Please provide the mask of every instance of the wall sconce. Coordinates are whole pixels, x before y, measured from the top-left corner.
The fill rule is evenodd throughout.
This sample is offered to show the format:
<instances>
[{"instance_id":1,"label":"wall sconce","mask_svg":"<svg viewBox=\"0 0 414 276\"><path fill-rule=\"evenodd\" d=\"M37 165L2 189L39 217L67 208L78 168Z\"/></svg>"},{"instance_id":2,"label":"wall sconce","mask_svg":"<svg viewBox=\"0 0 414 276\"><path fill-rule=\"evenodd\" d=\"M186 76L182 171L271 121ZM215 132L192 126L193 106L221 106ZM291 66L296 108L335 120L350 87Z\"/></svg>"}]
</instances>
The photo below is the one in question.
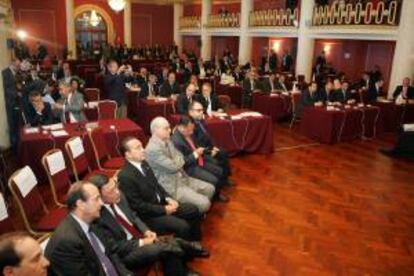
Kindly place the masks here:
<instances>
[{"instance_id":1,"label":"wall sconce","mask_svg":"<svg viewBox=\"0 0 414 276\"><path fill-rule=\"evenodd\" d=\"M277 41L273 41L272 44L272 49L277 53L278 53L281 45L281 41L275 40Z\"/></svg>"},{"instance_id":2,"label":"wall sconce","mask_svg":"<svg viewBox=\"0 0 414 276\"><path fill-rule=\"evenodd\" d=\"M27 37L27 32L23 30L17 30L16 33L17 38L19 38L21 40L25 40Z\"/></svg>"},{"instance_id":3,"label":"wall sconce","mask_svg":"<svg viewBox=\"0 0 414 276\"><path fill-rule=\"evenodd\" d=\"M330 44L325 44L325 45L323 49L326 54L330 54L331 46Z\"/></svg>"}]
</instances>

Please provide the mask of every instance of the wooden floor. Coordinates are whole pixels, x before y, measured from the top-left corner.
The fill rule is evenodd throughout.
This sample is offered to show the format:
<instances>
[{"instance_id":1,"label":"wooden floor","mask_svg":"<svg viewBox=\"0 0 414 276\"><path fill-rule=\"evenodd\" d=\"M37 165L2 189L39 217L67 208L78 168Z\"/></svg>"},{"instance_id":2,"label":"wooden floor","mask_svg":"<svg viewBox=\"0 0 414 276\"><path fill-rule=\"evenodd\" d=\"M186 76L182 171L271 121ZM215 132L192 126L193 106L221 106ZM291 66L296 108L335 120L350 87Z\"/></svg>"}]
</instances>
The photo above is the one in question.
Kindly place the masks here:
<instances>
[{"instance_id":1,"label":"wooden floor","mask_svg":"<svg viewBox=\"0 0 414 276\"><path fill-rule=\"evenodd\" d=\"M410 275L414 275L414 164L407 161L393 160L379 153L377 149L392 145L393 136L369 141L357 141L332 145L319 145L289 130L284 126L275 126L275 140L276 152L271 156L249 155L234 158L231 163L234 170L233 180L237 183L237 187L228 189L226 193L232 198L229 204L215 204L203 226L205 238L203 242L212 252L210 259L193 261L192 267L206 275Z\"/></svg>"}]
</instances>

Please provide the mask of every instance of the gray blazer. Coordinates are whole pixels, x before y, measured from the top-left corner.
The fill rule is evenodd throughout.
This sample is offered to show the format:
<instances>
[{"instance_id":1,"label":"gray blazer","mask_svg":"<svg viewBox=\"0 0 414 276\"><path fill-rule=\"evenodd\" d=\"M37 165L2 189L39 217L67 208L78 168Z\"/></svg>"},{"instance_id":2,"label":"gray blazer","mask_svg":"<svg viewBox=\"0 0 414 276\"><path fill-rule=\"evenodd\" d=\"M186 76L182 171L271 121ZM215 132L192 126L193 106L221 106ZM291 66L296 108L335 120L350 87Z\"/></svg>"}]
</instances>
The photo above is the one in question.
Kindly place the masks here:
<instances>
[{"instance_id":1,"label":"gray blazer","mask_svg":"<svg viewBox=\"0 0 414 276\"><path fill-rule=\"evenodd\" d=\"M184 156L178 151L170 140L166 143L154 136L150 138L150 139L146 147L146 159L153 171L159 183L173 198L177 198L177 189L182 186L188 186L189 178L185 173L183 169L184 163Z\"/></svg>"},{"instance_id":2,"label":"gray blazer","mask_svg":"<svg viewBox=\"0 0 414 276\"><path fill-rule=\"evenodd\" d=\"M80 122L87 121L86 117L83 111L85 103L83 94L82 94L78 92L74 92L71 97L70 102L67 102L67 99L63 99L62 105L63 104L65 104L65 107L64 112L70 112L78 122ZM68 120L64 120L64 115L61 111L60 117L62 120L62 122L69 122Z\"/></svg>"}]
</instances>

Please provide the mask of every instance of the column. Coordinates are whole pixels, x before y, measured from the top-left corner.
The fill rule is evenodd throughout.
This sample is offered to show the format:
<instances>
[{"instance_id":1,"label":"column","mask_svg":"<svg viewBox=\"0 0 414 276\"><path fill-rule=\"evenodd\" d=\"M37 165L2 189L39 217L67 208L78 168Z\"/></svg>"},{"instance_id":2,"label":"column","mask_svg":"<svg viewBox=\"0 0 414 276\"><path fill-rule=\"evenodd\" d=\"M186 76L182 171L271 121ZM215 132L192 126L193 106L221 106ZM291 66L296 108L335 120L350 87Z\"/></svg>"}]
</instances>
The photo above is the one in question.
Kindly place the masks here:
<instances>
[{"instance_id":1,"label":"column","mask_svg":"<svg viewBox=\"0 0 414 276\"><path fill-rule=\"evenodd\" d=\"M307 25L312 20L312 16L314 4L314 0L309 0L305 1L301 1L300 14L300 23L298 31L298 39L296 63L296 75L304 75L307 82L311 81L312 75L312 64L314 52L314 40L309 34L309 28Z\"/></svg>"},{"instance_id":2,"label":"column","mask_svg":"<svg viewBox=\"0 0 414 276\"><path fill-rule=\"evenodd\" d=\"M239 54L238 59L239 64L244 64L248 62L250 62L251 58L252 44L252 38L250 37L248 32L249 28L249 19L250 11L252 10L253 6L253 1L251 0L245 0L241 1L240 24L239 50Z\"/></svg>"},{"instance_id":3,"label":"column","mask_svg":"<svg viewBox=\"0 0 414 276\"><path fill-rule=\"evenodd\" d=\"M77 55L76 50L76 40L75 33L74 12L74 0L65 0L66 14L66 19L67 39L67 43L68 51L72 53L71 57L73 58L71 59L76 59Z\"/></svg>"},{"instance_id":4,"label":"column","mask_svg":"<svg viewBox=\"0 0 414 276\"><path fill-rule=\"evenodd\" d=\"M211 60L211 35L209 35L207 26L208 18L211 13L212 7L212 0L203 0L202 3L201 24L201 58L205 61Z\"/></svg>"},{"instance_id":5,"label":"column","mask_svg":"<svg viewBox=\"0 0 414 276\"><path fill-rule=\"evenodd\" d=\"M412 34L412 29L414 25L414 1L402 1L401 14L396 44L393 61L390 82L388 90L388 96L391 97L394 90L397 85L401 85L402 81L404 77L409 77L412 81L414 77L414 37Z\"/></svg>"},{"instance_id":6,"label":"column","mask_svg":"<svg viewBox=\"0 0 414 276\"><path fill-rule=\"evenodd\" d=\"M174 41L175 43L178 47L178 52L181 53L182 49L182 37L180 32L179 23L180 19L183 15L184 7L183 9L183 4L178 2L175 2L174 5Z\"/></svg>"},{"instance_id":7,"label":"column","mask_svg":"<svg viewBox=\"0 0 414 276\"><path fill-rule=\"evenodd\" d=\"M9 6L1 1L0 3L0 53L2 53L0 56L0 70L2 70L9 66L11 57L11 50L7 50L7 40L10 36L9 30L12 28L11 25L6 23L6 18L10 18L10 15L8 14ZM5 100L5 94L3 84L3 79L0 75L0 129L3 129L0 133L0 145L6 148L10 146L9 133L7 119Z\"/></svg>"},{"instance_id":8,"label":"column","mask_svg":"<svg viewBox=\"0 0 414 276\"><path fill-rule=\"evenodd\" d=\"M131 29L132 24L132 20L131 1L129 0L127 0L126 3L123 13L124 13L124 43L128 46L126 47L131 47L132 45L132 27Z\"/></svg>"}]
</instances>

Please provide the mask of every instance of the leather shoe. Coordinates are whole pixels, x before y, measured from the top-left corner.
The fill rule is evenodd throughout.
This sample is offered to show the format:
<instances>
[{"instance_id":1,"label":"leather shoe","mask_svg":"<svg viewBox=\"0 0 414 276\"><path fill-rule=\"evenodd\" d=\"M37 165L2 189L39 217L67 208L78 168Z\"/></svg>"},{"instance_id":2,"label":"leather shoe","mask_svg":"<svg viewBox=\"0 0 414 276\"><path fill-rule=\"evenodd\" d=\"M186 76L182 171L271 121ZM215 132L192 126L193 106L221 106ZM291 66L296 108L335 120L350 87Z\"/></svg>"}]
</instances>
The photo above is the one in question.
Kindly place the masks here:
<instances>
[{"instance_id":1,"label":"leather shoe","mask_svg":"<svg viewBox=\"0 0 414 276\"><path fill-rule=\"evenodd\" d=\"M186 276L199 276L202 275L193 269L188 267L187 267Z\"/></svg>"},{"instance_id":2,"label":"leather shoe","mask_svg":"<svg viewBox=\"0 0 414 276\"><path fill-rule=\"evenodd\" d=\"M226 196L220 193L221 194L219 194L215 196L215 200L216 202L225 203L229 202L229 198Z\"/></svg>"},{"instance_id":3,"label":"leather shoe","mask_svg":"<svg viewBox=\"0 0 414 276\"><path fill-rule=\"evenodd\" d=\"M186 253L194 257L203 258L207 258L210 256L210 252L202 246L200 242L191 242L184 240L180 238L175 238L176 241Z\"/></svg>"}]
</instances>

